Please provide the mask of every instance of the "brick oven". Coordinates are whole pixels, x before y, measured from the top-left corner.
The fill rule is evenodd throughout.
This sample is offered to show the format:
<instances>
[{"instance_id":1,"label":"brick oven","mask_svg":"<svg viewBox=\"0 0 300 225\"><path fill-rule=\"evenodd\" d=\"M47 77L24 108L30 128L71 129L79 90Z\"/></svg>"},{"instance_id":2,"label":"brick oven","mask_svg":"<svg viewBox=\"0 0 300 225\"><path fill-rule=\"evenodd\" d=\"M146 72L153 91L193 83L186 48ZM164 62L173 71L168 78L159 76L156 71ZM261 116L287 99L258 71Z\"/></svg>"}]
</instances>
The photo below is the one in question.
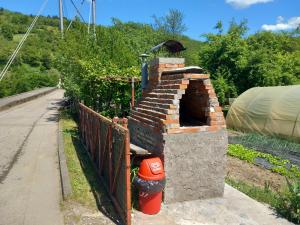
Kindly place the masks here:
<instances>
[{"instance_id":1,"label":"brick oven","mask_svg":"<svg viewBox=\"0 0 300 225\"><path fill-rule=\"evenodd\" d=\"M224 189L225 163L227 144L227 136L225 122L223 113L212 85L208 74L203 73L202 69L198 67L185 67L184 58L155 58L150 62L148 87L144 90L143 94L130 114L128 125L132 144L146 150L154 155L159 156L163 159L167 180L164 195L164 202L169 203L222 196Z\"/></svg>"}]
</instances>

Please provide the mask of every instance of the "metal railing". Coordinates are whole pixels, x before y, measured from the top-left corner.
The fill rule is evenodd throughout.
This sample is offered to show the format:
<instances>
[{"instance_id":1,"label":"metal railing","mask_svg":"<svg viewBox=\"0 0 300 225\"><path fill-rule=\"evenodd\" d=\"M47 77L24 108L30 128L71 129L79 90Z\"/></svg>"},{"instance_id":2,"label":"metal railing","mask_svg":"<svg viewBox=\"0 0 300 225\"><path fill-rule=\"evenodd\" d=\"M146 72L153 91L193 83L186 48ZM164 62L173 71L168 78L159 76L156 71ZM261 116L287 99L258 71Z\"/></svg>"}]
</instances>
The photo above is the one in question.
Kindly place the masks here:
<instances>
[{"instance_id":1,"label":"metal railing","mask_svg":"<svg viewBox=\"0 0 300 225\"><path fill-rule=\"evenodd\" d=\"M130 141L129 132L127 128L127 119L121 119L115 118L111 120L97 113L91 109L80 103L79 106L79 128L82 140L97 170L99 177L106 188L112 200L114 206L123 223L127 225L131 225L131 201L130 178Z\"/></svg>"}]
</instances>

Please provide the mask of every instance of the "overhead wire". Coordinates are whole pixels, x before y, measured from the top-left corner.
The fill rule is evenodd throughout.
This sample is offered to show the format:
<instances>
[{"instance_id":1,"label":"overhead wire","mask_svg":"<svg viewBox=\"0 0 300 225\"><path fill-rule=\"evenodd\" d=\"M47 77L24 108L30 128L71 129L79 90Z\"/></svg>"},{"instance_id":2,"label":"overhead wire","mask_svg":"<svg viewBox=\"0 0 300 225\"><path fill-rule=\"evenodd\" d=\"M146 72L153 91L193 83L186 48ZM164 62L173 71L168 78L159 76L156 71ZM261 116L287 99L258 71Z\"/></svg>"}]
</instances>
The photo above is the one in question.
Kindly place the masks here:
<instances>
[{"instance_id":1,"label":"overhead wire","mask_svg":"<svg viewBox=\"0 0 300 225\"><path fill-rule=\"evenodd\" d=\"M80 8L79 10L77 6L76 8L76 5L73 0L71 0L71 2L74 7L76 11L76 16L75 14L74 18L69 24L66 30L67 31L69 30L75 19L77 15L79 15L83 21L85 23L86 23L83 17L80 12L81 8L82 10L83 2L84 4L85 0L82 1L80 7Z\"/></svg>"},{"instance_id":2,"label":"overhead wire","mask_svg":"<svg viewBox=\"0 0 300 225\"><path fill-rule=\"evenodd\" d=\"M11 56L10 57L7 63L3 69L0 74L0 82L1 82L17 55L22 47L24 43L27 39L29 35L34 27L41 14L44 10L48 2L48 0L45 0L39 10L37 14L32 22L28 28L25 34L22 38L18 45Z\"/></svg>"}]
</instances>

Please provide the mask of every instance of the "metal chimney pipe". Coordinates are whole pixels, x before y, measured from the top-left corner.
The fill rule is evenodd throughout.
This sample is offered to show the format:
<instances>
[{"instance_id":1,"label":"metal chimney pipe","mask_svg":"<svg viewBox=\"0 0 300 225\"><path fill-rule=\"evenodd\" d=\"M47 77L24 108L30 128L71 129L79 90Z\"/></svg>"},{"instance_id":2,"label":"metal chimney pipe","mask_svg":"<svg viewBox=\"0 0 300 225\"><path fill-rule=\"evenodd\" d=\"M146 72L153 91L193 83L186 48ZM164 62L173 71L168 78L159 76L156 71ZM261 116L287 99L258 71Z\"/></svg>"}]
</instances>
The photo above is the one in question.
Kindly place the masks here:
<instances>
[{"instance_id":1,"label":"metal chimney pipe","mask_svg":"<svg viewBox=\"0 0 300 225\"><path fill-rule=\"evenodd\" d=\"M142 76L141 85L142 91L147 88L148 82L148 67L147 58L150 56L147 54L141 54L140 57L142 62L141 71Z\"/></svg>"}]
</instances>

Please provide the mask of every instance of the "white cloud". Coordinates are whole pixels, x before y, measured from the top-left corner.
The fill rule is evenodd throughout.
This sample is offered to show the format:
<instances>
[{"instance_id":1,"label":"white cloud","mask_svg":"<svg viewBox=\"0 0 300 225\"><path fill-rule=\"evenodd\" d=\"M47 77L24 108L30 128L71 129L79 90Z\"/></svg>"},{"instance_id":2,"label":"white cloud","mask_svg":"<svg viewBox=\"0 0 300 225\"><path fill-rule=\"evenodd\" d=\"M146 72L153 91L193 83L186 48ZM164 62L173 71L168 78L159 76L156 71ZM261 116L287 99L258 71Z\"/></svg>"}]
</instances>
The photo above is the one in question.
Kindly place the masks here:
<instances>
[{"instance_id":1,"label":"white cloud","mask_svg":"<svg viewBox=\"0 0 300 225\"><path fill-rule=\"evenodd\" d=\"M226 4L227 3L237 8L246 8L252 5L262 3L266 3L274 1L272 0L226 0Z\"/></svg>"},{"instance_id":2,"label":"white cloud","mask_svg":"<svg viewBox=\"0 0 300 225\"><path fill-rule=\"evenodd\" d=\"M300 26L300 17L294 17L290 18L286 23L284 19L282 16L279 16L277 19L277 23L273 25L264 24L262 27L263 30L270 31L288 30L295 29L299 26Z\"/></svg>"}]
</instances>

